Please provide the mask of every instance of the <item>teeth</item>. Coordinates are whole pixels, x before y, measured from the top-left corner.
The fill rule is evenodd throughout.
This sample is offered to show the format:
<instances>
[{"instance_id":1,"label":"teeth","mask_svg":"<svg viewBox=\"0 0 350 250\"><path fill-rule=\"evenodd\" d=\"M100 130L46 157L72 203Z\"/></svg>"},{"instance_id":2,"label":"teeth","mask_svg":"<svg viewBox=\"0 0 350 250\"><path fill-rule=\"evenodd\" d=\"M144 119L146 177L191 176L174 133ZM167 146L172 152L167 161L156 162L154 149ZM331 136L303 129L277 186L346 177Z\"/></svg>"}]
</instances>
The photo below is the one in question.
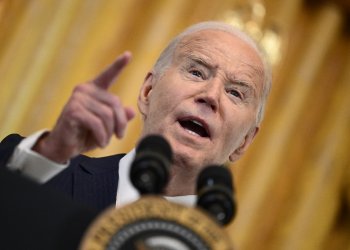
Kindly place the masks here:
<instances>
[{"instance_id":1,"label":"teeth","mask_svg":"<svg viewBox=\"0 0 350 250\"><path fill-rule=\"evenodd\" d=\"M202 127L203 127L203 125L197 121L193 120L190 121L192 122Z\"/></svg>"},{"instance_id":2,"label":"teeth","mask_svg":"<svg viewBox=\"0 0 350 250\"><path fill-rule=\"evenodd\" d=\"M186 129L187 132L191 134L197 136L201 136L196 133L190 130Z\"/></svg>"}]
</instances>

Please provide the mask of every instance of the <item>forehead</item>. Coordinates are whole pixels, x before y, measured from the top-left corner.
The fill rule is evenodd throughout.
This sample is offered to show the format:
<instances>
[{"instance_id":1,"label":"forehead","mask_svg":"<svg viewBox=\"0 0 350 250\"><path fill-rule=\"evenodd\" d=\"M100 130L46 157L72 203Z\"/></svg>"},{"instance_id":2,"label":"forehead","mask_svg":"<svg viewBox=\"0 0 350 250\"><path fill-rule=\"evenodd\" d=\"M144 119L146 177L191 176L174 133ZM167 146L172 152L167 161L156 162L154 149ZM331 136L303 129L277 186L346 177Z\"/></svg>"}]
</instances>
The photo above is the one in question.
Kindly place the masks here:
<instances>
[{"instance_id":1,"label":"forehead","mask_svg":"<svg viewBox=\"0 0 350 250\"><path fill-rule=\"evenodd\" d=\"M201 57L208 60L216 66L227 66L226 70L233 71L231 70L237 69L237 66L244 66L246 72L253 75L261 80L264 73L262 60L256 49L246 41L233 34L219 30L202 30L190 34L184 37L179 43L175 51L174 58L180 59L180 58L192 55Z\"/></svg>"}]
</instances>

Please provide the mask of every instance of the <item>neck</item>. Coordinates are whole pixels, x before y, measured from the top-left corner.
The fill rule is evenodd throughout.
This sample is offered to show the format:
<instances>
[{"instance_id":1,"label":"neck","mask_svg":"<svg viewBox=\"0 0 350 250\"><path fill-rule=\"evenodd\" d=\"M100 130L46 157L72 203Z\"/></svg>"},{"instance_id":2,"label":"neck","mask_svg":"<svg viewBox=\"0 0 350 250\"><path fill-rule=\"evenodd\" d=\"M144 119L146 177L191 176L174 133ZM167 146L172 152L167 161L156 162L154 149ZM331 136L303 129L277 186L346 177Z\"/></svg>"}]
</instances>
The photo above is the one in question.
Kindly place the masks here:
<instances>
[{"instance_id":1,"label":"neck","mask_svg":"<svg viewBox=\"0 0 350 250\"><path fill-rule=\"evenodd\" d=\"M174 165L171 168L172 172L171 170L169 181L163 193L167 196L171 196L190 195L196 194L196 186L197 174L193 173L195 171L187 171L187 169Z\"/></svg>"}]
</instances>

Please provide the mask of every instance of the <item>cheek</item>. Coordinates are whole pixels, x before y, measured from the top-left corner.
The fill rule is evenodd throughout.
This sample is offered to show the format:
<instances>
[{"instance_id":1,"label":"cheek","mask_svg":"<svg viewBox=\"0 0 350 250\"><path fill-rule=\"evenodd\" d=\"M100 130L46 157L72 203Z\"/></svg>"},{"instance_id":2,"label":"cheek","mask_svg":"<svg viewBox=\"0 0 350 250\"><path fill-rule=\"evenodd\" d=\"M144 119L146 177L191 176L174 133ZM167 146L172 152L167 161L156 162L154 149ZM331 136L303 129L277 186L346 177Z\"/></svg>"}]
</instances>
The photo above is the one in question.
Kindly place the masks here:
<instances>
[{"instance_id":1,"label":"cheek","mask_svg":"<svg viewBox=\"0 0 350 250\"><path fill-rule=\"evenodd\" d=\"M181 93L182 89L176 86L174 82L163 82L153 90L151 104L156 112L159 112L167 114L168 113L175 109L181 101L182 97L181 98Z\"/></svg>"},{"instance_id":2,"label":"cheek","mask_svg":"<svg viewBox=\"0 0 350 250\"><path fill-rule=\"evenodd\" d=\"M149 115L148 119L151 122L156 126L159 126L167 119L165 118L170 116L168 115L173 113L172 112L176 106L176 101L174 97L169 90L168 90L164 88L160 89L155 89L150 100Z\"/></svg>"},{"instance_id":3,"label":"cheek","mask_svg":"<svg viewBox=\"0 0 350 250\"><path fill-rule=\"evenodd\" d=\"M227 119L223 129L222 131L226 131L221 134L221 138L224 142L223 144L224 149L223 150L231 151L236 148L239 147L242 142L250 129L252 125L252 115L250 115L250 111L248 115L246 114L249 112L235 112L234 114L230 114L230 119Z\"/></svg>"},{"instance_id":4,"label":"cheek","mask_svg":"<svg viewBox=\"0 0 350 250\"><path fill-rule=\"evenodd\" d=\"M242 129L238 127L234 126L231 126L225 129L226 133L222 133L223 147L222 151L227 153L225 154L229 154L239 146L244 136L243 137Z\"/></svg>"},{"instance_id":5,"label":"cheek","mask_svg":"<svg viewBox=\"0 0 350 250\"><path fill-rule=\"evenodd\" d=\"M151 104L151 108L153 112L157 113L158 115L161 113L168 113L171 108L172 104L170 100L172 100L171 95L168 94L168 92L160 92L155 95L154 96L154 100Z\"/></svg>"}]
</instances>

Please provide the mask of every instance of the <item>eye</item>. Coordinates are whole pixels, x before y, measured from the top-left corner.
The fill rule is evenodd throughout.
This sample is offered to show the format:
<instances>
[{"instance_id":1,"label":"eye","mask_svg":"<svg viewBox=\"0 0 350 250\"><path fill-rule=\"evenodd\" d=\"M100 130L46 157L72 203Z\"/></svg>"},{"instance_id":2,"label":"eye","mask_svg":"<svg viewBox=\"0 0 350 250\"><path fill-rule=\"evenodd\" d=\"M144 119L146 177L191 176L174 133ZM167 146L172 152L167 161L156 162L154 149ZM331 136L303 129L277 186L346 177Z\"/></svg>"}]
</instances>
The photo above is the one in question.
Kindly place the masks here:
<instances>
[{"instance_id":1,"label":"eye","mask_svg":"<svg viewBox=\"0 0 350 250\"><path fill-rule=\"evenodd\" d=\"M194 69L193 69L189 71L189 73L196 77L202 78L203 80L204 77L201 71Z\"/></svg>"},{"instance_id":2,"label":"eye","mask_svg":"<svg viewBox=\"0 0 350 250\"><path fill-rule=\"evenodd\" d=\"M226 91L231 95L240 99L243 99L243 96L240 91L233 89Z\"/></svg>"}]
</instances>

